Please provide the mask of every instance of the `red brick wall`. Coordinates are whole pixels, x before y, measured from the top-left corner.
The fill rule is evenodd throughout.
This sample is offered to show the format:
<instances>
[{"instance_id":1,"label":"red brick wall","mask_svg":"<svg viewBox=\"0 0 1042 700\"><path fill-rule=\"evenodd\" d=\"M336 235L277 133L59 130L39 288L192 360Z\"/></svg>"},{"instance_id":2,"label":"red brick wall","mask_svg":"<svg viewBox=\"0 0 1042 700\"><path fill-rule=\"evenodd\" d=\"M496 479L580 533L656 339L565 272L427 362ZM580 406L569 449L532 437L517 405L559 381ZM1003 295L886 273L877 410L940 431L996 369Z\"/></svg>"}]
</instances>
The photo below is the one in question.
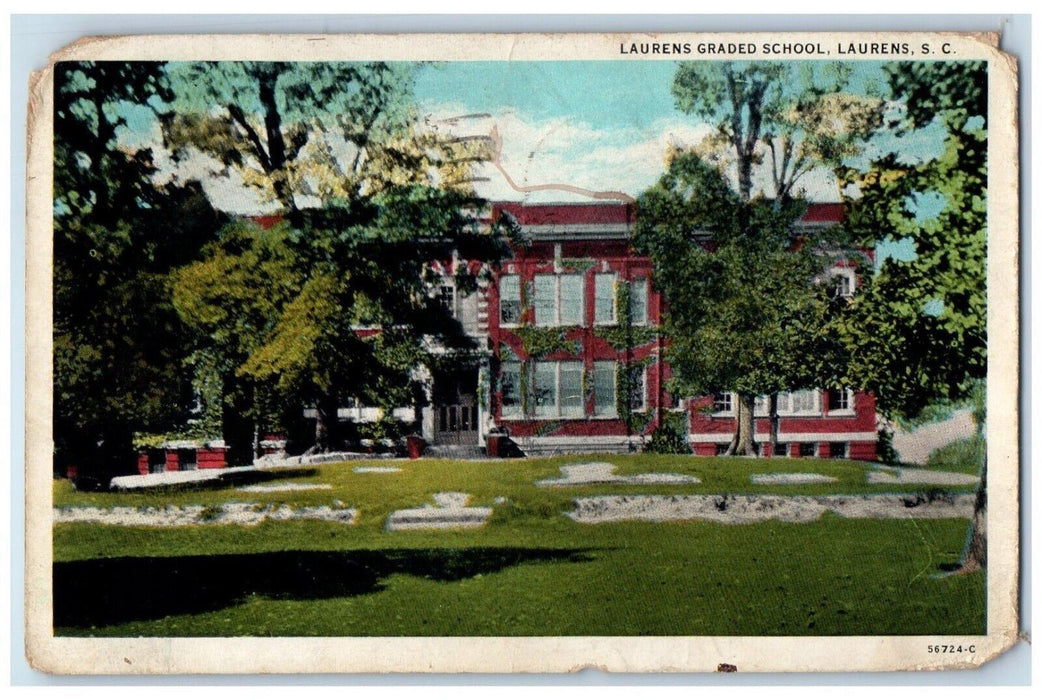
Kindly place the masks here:
<instances>
[{"instance_id":1,"label":"red brick wall","mask_svg":"<svg viewBox=\"0 0 1042 700\"><path fill-rule=\"evenodd\" d=\"M225 458L226 448L217 448L212 447L208 448L199 448L197 451L197 469L206 469L223 468L227 466Z\"/></svg>"}]
</instances>

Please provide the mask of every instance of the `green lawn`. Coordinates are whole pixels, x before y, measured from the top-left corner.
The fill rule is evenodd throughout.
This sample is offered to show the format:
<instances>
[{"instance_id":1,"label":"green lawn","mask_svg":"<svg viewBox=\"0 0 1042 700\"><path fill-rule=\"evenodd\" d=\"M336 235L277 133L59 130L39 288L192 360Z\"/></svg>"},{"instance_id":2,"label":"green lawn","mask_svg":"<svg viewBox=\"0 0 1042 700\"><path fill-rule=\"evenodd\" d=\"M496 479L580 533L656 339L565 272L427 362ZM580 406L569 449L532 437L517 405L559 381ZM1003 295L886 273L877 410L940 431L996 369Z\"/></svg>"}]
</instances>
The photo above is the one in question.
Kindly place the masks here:
<instances>
[{"instance_id":1,"label":"green lawn","mask_svg":"<svg viewBox=\"0 0 1042 700\"><path fill-rule=\"evenodd\" d=\"M702 522L579 524L564 516L577 496L601 494L758 493L796 494L914 492L916 488L864 483L868 464L836 460L755 460L653 455L599 457L473 462L435 460L370 462L401 467L396 474L354 474L350 468L364 462L321 465L309 476L286 476L290 481L331 484L334 489L266 494L240 492L232 488L125 494L77 493L64 481L55 482L55 505L150 506L241 502L325 506L337 500L362 511L356 526L304 521L267 523L255 527L204 525L175 528L133 528L65 523L54 527L56 626L58 634L123 636L332 635L751 635L980 634L985 628L985 576L940 577L941 566L958 560L968 531L966 520L846 520L829 515L811 524L720 525ZM491 523L478 530L387 532L384 525L391 511L425 504L438 490L473 493L472 505L495 504ZM612 461L621 473L670 472L697 475L702 484L658 486L610 485L536 489L535 480L558 476L560 465L590 459ZM753 486L748 475L773 471L807 471L838 477L838 483L795 486Z\"/></svg>"}]
</instances>

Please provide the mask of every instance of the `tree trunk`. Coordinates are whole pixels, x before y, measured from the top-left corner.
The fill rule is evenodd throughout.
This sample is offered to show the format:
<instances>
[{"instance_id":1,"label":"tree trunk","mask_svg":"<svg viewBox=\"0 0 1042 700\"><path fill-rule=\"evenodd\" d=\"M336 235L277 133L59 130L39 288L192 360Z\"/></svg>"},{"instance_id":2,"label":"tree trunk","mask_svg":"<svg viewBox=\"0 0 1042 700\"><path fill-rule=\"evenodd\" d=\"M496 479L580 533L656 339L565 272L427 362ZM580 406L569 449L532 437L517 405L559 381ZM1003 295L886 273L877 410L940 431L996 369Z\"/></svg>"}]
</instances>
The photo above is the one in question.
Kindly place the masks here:
<instances>
[{"instance_id":1,"label":"tree trunk","mask_svg":"<svg viewBox=\"0 0 1042 700\"><path fill-rule=\"evenodd\" d=\"M769 440L771 457L778 457L778 444L779 420L777 408L778 404L778 396L777 392L772 392L769 397L769 411L770 431Z\"/></svg>"},{"instance_id":2,"label":"tree trunk","mask_svg":"<svg viewBox=\"0 0 1042 700\"><path fill-rule=\"evenodd\" d=\"M338 402L334 397L327 395L320 398L316 405L315 446L319 452L326 452L338 446Z\"/></svg>"},{"instance_id":3,"label":"tree trunk","mask_svg":"<svg viewBox=\"0 0 1042 700\"><path fill-rule=\"evenodd\" d=\"M738 396L738 423L734 455L753 456L757 454L754 438L754 417L753 413L755 396L741 392Z\"/></svg>"},{"instance_id":4,"label":"tree trunk","mask_svg":"<svg viewBox=\"0 0 1042 700\"><path fill-rule=\"evenodd\" d=\"M987 509L986 484L987 470L987 457L986 452L983 459L980 481L976 495L970 538L959 572L968 573L985 569L987 562L987 544L986 531Z\"/></svg>"}]
</instances>

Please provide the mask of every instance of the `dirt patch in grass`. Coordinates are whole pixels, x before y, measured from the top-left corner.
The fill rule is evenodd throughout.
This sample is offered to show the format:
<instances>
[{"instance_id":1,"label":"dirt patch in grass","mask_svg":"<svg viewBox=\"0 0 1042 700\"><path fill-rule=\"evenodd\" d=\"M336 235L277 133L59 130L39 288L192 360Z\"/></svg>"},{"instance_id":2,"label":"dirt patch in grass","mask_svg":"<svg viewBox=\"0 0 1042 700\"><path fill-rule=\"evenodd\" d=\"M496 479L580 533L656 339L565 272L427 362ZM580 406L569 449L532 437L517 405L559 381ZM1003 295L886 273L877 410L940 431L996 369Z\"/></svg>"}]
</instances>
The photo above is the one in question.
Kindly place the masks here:
<instances>
[{"instance_id":1,"label":"dirt patch in grass","mask_svg":"<svg viewBox=\"0 0 1042 700\"><path fill-rule=\"evenodd\" d=\"M837 478L814 473L774 473L772 474L754 474L750 476L750 481L755 484L767 485L784 484L782 485L816 483L833 483L838 481Z\"/></svg>"},{"instance_id":2,"label":"dirt patch in grass","mask_svg":"<svg viewBox=\"0 0 1042 700\"><path fill-rule=\"evenodd\" d=\"M285 505L273 506L251 503L229 503L221 505L194 506L143 507L139 508L125 507L102 508L92 507L72 507L54 509L54 523L92 523L117 526L138 527L175 527L195 525L237 525L254 526L266 521L319 520L351 525L357 521L358 510L335 506L304 507L295 509Z\"/></svg>"},{"instance_id":3,"label":"dirt patch in grass","mask_svg":"<svg viewBox=\"0 0 1042 700\"><path fill-rule=\"evenodd\" d=\"M266 485L253 485L241 487L237 490L244 492L257 493L265 493L291 491L326 490L331 490L333 487L329 484L311 484L303 483L289 482L280 484Z\"/></svg>"},{"instance_id":4,"label":"dirt patch in grass","mask_svg":"<svg viewBox=\"0 0 1042 700\"><path fill-rule=\"evenodd\" d=\"M624 476L615 474L616 465L606 462L573 464L560 467L562 477L537 481L536 485L541 487L572 486L607 483L647 485L658 484L696 484L701 482L698 478L693 476L671 473L649 473Z\"/></svg>"},{"instance_id":5,"label":"dirt patch in grass","mask_svg":"<svg viewBox=\"0 0 1042 700\"><path fill-rule=\"evenodd\" d=\"M971 474L912 468L880 468L868 473L867 478L868 483L879 484L914 484L948 486L961 486L974 484L978 483L978 476Z\"/></svg>"},{"instance_id":6,"label":"dirt patch in grass","mask_svg":"<svg viewBox=\"0 0 1042 700\"><path fill-rule=\"evenodd\" d=\"M390 514L387 523L387 530L474 528L485 526L492 514L492 508L483 507L467 507L470 498L469 494L457 492L440 492L433 495L434 504L416 508L399 510Z\"/></svg>"},{"instance_id":7,"label":"dirt patch in grass","mask_svg":"<svg viewBox=\"0 0 1042 700\"><path fill-rule=\"evenodd\" d=\"M626 521L667 521L700 520L728 524L740 524L776 520L798 523L814 522L827 512L848 518L972 518L974 495L963 495L932 499L911 495L892 494L852 496L736 496L723 495L633 496L603 496L575 499L575 510L566 515L580 523L600 523Z\"/></svg>"}]
</instances>

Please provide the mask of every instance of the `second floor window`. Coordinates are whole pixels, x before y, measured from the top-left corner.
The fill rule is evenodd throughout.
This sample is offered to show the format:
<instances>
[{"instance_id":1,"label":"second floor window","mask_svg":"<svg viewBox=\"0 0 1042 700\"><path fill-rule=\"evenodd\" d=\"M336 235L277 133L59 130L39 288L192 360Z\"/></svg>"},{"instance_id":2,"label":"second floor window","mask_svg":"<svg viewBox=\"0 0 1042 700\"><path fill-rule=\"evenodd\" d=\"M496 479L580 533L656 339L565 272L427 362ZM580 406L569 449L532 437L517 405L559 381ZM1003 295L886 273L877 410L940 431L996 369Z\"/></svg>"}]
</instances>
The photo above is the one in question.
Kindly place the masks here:
<instances>
[{"instance_id":1,"label":"second floor window","mask_svg":"<svg viewBox=\"0 0 1042 700\"><path fill-rule=\"evenodd\" d=\"M455 288L450 285L440 285L437 292L437 299L441 306L450 314L456 316L455 298Z\"/></svg>"},{"instance_id":2,"label":"second floor window","mask_svg":"<svg viewBox=\"0 0 1042 700\"><path fill-rule=\"evenodd\" d=\"M617 275L613 273L597 273L595 277L595 324L614 324L616 320L616 287Z\"/></svg>"},{"instance_id":3,"label":"second floor window","mask_svg":"<svg viewBox=\"0 0 1042 700\"><path fill-rule=\"evenodd\" d=\"M727 391L723 393L715 393L713 399L713 410L717 413L733 413L734 408L733 403L733 395Z\"/></svg>"},{"instance_id":4,"label":"second floor window","mask_svg":"<svg viewBox=\"0 0 1042 700\"><path fill-rule=\"evenodd\" d=\"M853 399L852 392L846 389L830 389L828 392L828 411L831 413L853 411Z\"/></svg>"},{"instance_id":5,"label":"second floor window","mask_svg":"<svg viewBox=\"0 0 1042 700\"><path fill-rule=\"evenodd\" d=\"M648 280L645 278L636 278L630 284L629 306L630 322L634 325L646 325L648 322Z\"/></svg>"},{"instance_id":6,"label":"second floor window","mask_svg":"<svg viewBox=\"0 0 1042 700\"><path fill-rule=\"evenodd\" d=\"M541 326L573 326L584 325L584 276L575 274L555 275L544 274L533 277L535 324Z\"/></svg>"},{"instance_id":7,"label":"second floor window","mask_svg":"<svg viewBox=\"0 0 1042 700\"><path fill-rule=\"evenodd\" d=\"M499 281L500 303L500 322L505 325L516 325L521 322L522 310L520 287L520 279L518 275L502 275Z\"/></svg>"}]
</instances>

